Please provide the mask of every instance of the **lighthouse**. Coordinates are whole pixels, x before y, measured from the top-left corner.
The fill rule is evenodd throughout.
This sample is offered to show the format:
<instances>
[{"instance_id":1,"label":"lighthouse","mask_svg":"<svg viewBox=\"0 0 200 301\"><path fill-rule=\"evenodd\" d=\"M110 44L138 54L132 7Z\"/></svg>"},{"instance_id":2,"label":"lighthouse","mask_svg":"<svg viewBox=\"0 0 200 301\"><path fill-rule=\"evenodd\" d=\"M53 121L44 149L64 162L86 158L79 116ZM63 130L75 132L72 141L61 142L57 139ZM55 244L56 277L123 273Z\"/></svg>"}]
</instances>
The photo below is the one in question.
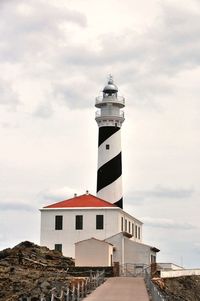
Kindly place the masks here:
<instances>
[{"instance_id":1,"label":"lighthouse","mask_svg":"<svg viewBox=\"0 0 200 301\"><path fill-rule=\"evenodd\" d=\"M76 266L84 266L99 267L112 266L112 262L119 262L120 265L130 263L141 267L141 263L147 266L156 261L156 254L159 250L156 248L142 243L142 229L143 223L139 220L123 210L122 175L121 127L124 120L124 114L121 109L125 106L125 98L118 96L118 89L113 80L112 76L110 76L107 83L102 92L102 95L96 98L95 106L98 108L95 118L99 127L98 150L97 194L97 197L88 193L81 195L75 195L69 199L62 200L46 206L40 209L41 213L41 245L63 252L63 255L74 258Z\"/></svg>"},{"instance_id":2,"label":"lighthouse","mask_svg":"<svg viewBox=\"0 0 200 301\"><path fill-rule=\"evenodd\" d=\"M122 177L122 162L121 139L121 127L124 120L124 112L120 110L125 106L125 101L124 97L118 95L118 87L114 84L113 77L109 76L108 82L103 91L103 95L96 97L95 107L99 108L98 109L95 119L97 123L99 128L98 145L98 160L97 183L97 196L102 199L106 200L116 205L123 209Z\"/></svg>"}]
</instances>

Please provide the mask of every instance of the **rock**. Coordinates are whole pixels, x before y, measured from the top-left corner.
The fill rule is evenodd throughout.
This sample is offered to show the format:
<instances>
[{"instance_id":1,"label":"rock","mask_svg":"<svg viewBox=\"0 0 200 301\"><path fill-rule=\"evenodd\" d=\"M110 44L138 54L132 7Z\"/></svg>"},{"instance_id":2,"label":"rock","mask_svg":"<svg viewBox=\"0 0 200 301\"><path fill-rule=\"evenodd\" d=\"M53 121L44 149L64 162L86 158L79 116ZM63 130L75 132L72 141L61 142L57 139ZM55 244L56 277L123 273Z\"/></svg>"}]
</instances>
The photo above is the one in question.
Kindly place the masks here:
<instances>
[{"instance_id":1,"label":"rock","mask_svg":"<svg viewBox=\"0 0 200 301\"><path fill-rule=\"evenodd\" d=\"M54 286L55 284L55 278L58 283L67 284L66 272L67 268L74 265L74 261L70 258L62 256L58 251L50 250L46 247L41 247L29 241L25 241L10 249L6 249L0 252L0 301L19 301L20 296L21 297L31 296L32 300L40 300L41 293L47 295Z\"/></svg>"},{"instance_id":2,"label":"rock","mask_svg":"<svg viewBox=\"0 0 200 301\"><path fill-rule=\"evenodd\" d=\"M181 300L188 301L200 301L200 276L196 276L195 275L191 276L186 276L171 278L167 278L153 279L154 283L158 286L162 293L170 299L170 301L177 301Z\"/></svg>"},{"instance_id":3,"label":"rock","mask_svg":"<svg viewBox=\"0 0 200 301\"><path fill-rule=\"evenodd\" d=\"M42 289L42 290L51 289L51 286L49 282L47 281L43 281L40 286Z\"/></svg>"}]
</instances>

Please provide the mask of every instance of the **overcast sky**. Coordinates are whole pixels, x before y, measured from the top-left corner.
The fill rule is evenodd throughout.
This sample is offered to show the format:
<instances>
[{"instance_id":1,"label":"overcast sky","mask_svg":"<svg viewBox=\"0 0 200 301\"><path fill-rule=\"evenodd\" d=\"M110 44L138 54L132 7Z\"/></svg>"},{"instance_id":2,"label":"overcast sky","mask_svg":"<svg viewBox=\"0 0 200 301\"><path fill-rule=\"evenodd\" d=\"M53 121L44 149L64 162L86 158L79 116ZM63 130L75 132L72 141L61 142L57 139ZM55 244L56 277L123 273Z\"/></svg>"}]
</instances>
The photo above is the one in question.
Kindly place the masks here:
<instances>
[{"instance_id":1,"label":"overcast sky","mask_svg":"<svg viewBox=\"0 0 200 301\"><path fill-rule=\"evenodd\" d=\"M83 194L87 189L92 194L96 194L97 150L98 128L94 119L95 113L95 97L99 95L107 81L108 73L112 74L121 94L126 98L125 121L122 128L124 209L144 222L143 233L145 242L160 249L159 262L171 262L188 267L200 267L200 261L200 113L200 4L199 0L123 0L0 0L0 187L0 249L13 246L23 240L29 240L39 244L40 214L38 209L45 205L71 197L74 193Z\"/></svg>"}]
</instances>

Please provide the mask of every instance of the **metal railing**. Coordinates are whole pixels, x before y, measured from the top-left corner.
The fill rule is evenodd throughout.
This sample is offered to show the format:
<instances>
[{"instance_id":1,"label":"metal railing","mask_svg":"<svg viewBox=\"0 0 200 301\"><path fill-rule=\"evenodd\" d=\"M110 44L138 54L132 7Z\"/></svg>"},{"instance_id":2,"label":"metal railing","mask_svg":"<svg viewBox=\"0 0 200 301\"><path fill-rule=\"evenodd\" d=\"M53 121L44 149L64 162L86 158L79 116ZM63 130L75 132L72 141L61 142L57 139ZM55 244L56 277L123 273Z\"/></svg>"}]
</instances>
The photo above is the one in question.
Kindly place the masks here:
<instances>
[{"instance_id":1,"label":"metal railing","mask_svg":"<svg viewBox=\"0 0 200 301\"><path fill-rule=\"evenodd\" d=\"M161 292L152 281L151 278L151 274L152 270L151 269L151 265L139 264L135 264L127 263L121 266L120 267L120 276L122 276L143 277L145 281L147 289L152 301L171 301L168 296L164 296Z\"/></svg>"},{"instance_id":2,"label":"metal railing","mask_svg":"<svg viewBox=\"0 0 200 301\"><path fill-rule=\"evenodd\" d=\"M102 97L104 96L99 96L95 98L95 103L98 104L104 102L111 102L120 103L124 105L125 105L125 98L122 96L117 96L117 97L114 95L110 95L112 96L108 96Z\"/></svg>"},{"instance_id":3,"label":"metal railing","mask_svg":"<svg viewBox=\"0 0 200 301\"><path fill-rule=\"evenodd\" d=\"M126 263L122 265L121 264L119 274L120 276L129 277L135 277L139 276L140 277L144 277L145 270L149 268L150 267L145 264L138 264Z\"/></svg>"},{"instance_id":4,"label":"metal railing","mask_svg":"<svg viewBox=\"0 0 200 301\"><path fill-rule=\"evenodd\" d=\"M148 270L147 268L144 273L144 279L149 293L151 297L151 300L154 301L170 301L170 298L168 296L164 296L152 281L151 279L151 275Z\"/></svg>"},{"instance_id":5,"label":"metal railing","mask_svg":"<svg viewBox=\"0 0 200 301\"><path fill-rule=\"evenodd\" d=\"M58 301L56 300L65 301L80 301L105 281L105 271L99 272L98 270L95 274L93 271L90 271L90 277L86 277L81 279L73 278L71 284L66 284L66 286L62 286L61 288L55 287L52 288L47 295L42 294L38 297L38 301ZM19 297L19 301L31 301L32 297L30 295L28 296L25 295L20 298Z\"/></svg>"},{"instance_id":6,"label":"metal railing","mask_svg":"<svg viewBox=\"0 0 200 301\"><path fill-rule=\"evenodd\" d=\"M116 112L114 113L110 112L106 113L105 112L103 113L99 110L95 112L95 118L101 117L104 118L108 118L112 117L117 118L121 117L119 118L124 118L124 111L119 111L117 114Z\"/></svg>"}]
</instances>

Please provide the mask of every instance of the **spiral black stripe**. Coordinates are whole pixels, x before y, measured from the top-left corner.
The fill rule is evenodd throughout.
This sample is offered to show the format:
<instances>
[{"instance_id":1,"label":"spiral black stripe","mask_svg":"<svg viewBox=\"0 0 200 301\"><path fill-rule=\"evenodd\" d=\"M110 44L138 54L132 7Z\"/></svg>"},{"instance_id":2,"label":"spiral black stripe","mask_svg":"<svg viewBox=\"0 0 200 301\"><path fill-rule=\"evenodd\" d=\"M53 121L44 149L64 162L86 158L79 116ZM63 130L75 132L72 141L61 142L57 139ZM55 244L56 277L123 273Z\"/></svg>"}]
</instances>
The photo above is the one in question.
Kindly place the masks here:
<instances>
[{"instance_id":1,"label":"spiral black stripe","mask_svg":"<svg viewBox=\"0 0 200 301\"><path fill-rule=\"evenodd\" d=\"M122 172L122 168L121 151L119 154L109 161L102 166L98 169L97 178L97 192L103 188L111 184L112 183L121 176Z\"/></svg>"},{"instance_id":2,"label":"spiral black stripe","mask_svg":"<svg viewBox=\"0 0 200 301\"><path fill-rule=\"evenodd\" d=\"M98 146L99 146L106 140L115 133L119 130L121 129L118 127L104 126L106 127L100 127L99 130L99 137Z\"/></svg>"},{"instance_id":3,"label":"spiral black stripe","mask_svg":"<svg viewBox=\"0 0 200 301\"><path fill-rule=\"evenodd\" d=\"M123 209L123 198L120 199L120 200L114 203L115 205Z\"/></svg>"}]
</instances>

